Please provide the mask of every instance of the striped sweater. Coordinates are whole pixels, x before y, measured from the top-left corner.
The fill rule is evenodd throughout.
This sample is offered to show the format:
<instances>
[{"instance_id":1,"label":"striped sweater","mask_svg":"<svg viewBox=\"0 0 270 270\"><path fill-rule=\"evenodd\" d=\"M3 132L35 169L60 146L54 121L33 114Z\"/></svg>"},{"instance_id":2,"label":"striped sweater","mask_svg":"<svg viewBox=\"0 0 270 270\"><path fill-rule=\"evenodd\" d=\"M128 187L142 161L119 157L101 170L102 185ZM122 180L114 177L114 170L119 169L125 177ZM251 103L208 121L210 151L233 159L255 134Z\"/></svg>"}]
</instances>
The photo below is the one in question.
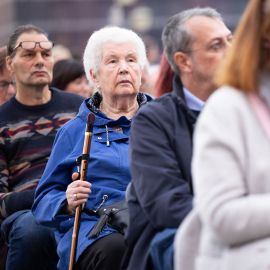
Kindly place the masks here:
<instances>
[{"instance_id":1,"label":"striped sweater","mask_svg":"<svg viewBox=\"0 0 270 270\"><path fill-rule=\"evenodd\" d=\"M20 210L26 209L30 209L33 203L35 190L42 175L50 155L54 139L58 129L69 120L75 117L84 98L78 95L67 93L51 87L52 95L51 100L45 104L34 106L27 106L20 103L16 100L14 96L0 107L0 224L8 216Z\"/></svg>"}]
</instances>

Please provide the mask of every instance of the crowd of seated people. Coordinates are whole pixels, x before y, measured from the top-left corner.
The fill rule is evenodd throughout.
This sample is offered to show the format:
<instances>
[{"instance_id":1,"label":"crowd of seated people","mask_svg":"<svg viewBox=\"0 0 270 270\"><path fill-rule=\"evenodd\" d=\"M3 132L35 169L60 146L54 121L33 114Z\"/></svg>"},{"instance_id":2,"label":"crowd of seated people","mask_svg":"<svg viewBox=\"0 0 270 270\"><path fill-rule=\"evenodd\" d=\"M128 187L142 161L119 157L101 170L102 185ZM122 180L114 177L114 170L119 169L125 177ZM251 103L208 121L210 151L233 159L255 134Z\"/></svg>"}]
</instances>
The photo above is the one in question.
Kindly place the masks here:
<instances>
[{"instance_id":1,"label":"crowd of seated people","mask_svg":"<svg viewBox=\"0 0 270 270\"><path fill-rule=\"evenodd\" d=\"M133 270L258 270L270 269L270 258L269 179L270 157L270 0L250 0L233 37L217 10L209 7L188 9L174 15L166 22L161 37L164 51L160 57L147 59L147 49L153 40L146 36L142 38L132 30L114 26L98 29L90 35L81 60L74 60L67 48L59 57L53 52L54 44L43 29L29 24L20 26L11 34L7 43L0 51L0 270L20 269ZM160 58L159 68L152 77L150 63L156 64Z\"/></svg>"}]
</instances>

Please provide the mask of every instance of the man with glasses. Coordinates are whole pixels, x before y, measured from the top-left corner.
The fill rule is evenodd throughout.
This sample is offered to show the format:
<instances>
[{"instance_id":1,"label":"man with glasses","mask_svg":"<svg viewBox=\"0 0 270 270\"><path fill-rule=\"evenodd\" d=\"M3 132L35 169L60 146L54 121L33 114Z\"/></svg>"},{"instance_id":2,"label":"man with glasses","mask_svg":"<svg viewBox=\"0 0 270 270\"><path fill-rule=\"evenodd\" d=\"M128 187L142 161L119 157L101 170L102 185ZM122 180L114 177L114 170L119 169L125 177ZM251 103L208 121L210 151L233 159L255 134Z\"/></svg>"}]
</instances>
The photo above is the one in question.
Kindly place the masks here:
<instances>
[{"instance_id":1,"label":"man with glasses","mask_svg":"<svg viewBox=\"0 0 270 270\"><path fill-rule=\"evenodd\" d=\"M16 92L16 89L15 82L13 82L12 77L11 79L10 73L7 69L6 64L7 51L7 47L5 46L1 48L0 49L0 105L1 105L6 101L12 97Z\"/></svg>"},{"instance_id":2,"label":"man with glasses","mask_svg":"<svg viewBox=\"0 0 270 270\"><path fill-rule=\"evenodd\" d=\"M211 8L196 8L184 11L172 17L167 23L162 34L162 39L166 56L175 74L173 81L173 91L151 102L144 108L140 109L133 120L130 133L130 158L132 178L128 203L130 218L130 226L126 240L128 247L123 263L123 269L134 270L164 269L168 270L173 269L173 241L176 230L192 207L193 195L191 174L192 138L195 123L198 115L202 109L206 100L215 89L213 81L214 74L220 62L224 58L227 48L229 48L232 37L230 30L225 26L219 13Z\"/></svg>"},{"instance_id":3,"label":"man with glasses","mask_svg":"<svg viewBox=\"0 0 270 270\"><path fill-rule=\"evenodd\" d=\"M54 44L48 40L47 35L43 30L31 25L19 26L8 40L6 62L7 68L16 82L17 93L0 107L0 219L2 236L10 248L7 256L6 269L55 269L57 262L56 245L54 237L54 229L37 225L30 210L34 201L35 190L42 175L49 157L57 130L66 122L76 116L79 107L85 98L80 96L48 87L52 80L52 74L54 62L51 50ZM10 80L6 80L6 87L10 87Z\"/></svg>"}]
</instances>

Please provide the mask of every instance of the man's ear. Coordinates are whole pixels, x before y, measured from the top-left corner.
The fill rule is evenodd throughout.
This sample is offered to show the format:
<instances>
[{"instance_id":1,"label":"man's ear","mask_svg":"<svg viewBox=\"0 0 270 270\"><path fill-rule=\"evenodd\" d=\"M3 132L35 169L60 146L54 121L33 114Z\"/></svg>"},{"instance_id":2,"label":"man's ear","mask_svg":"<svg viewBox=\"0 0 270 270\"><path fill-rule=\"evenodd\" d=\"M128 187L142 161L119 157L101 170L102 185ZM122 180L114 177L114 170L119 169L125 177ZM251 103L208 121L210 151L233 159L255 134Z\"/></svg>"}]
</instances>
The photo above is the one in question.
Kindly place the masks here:
<instances>
[{"instance_id":1,"label":"man's ear","mask_svg":"<svg viewBox=\"0 0 270 270\"><path fill-rule=\"evenodd\" d=\"M186 53L180 52L176 52L174 55L174 60L178 67L179 67L180 71L187 73L191 73L192 71L192 65L190 55L189 57Z\"/></svg>"},{"instance_id":2,"label":"man's ear","mask_svg":"<svg viewBox=\"0 0 270 270\"><path fill-rule=\"evenodd\" d=\"M97 88L99 88L99 81L97 77L97 75L95 75L92 71L91 69L89 72L92 79L92 81L93 81Z\"/></svg>"},{"instance_id":3,"label":"man's ear","mask_svg":"<svg viewBox=\"0 0 270 270\"><path fill-rule=\"evenodd\" d=\"M6 66L8 70L10 73L14 73L14 71L12 65L12 58L9 56L7 56L6 59Z\"/></svg>"}]
</instances>

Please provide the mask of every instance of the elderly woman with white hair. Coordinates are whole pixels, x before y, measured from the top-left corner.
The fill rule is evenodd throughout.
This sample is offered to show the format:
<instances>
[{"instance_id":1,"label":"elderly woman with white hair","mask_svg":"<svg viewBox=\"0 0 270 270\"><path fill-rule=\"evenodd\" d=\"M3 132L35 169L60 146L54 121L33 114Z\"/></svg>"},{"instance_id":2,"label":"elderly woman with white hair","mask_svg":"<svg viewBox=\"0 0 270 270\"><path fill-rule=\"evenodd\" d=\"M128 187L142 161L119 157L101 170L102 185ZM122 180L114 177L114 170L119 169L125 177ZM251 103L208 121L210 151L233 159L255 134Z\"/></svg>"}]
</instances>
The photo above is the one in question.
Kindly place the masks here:
<instances>
[{"instance_id":1,"label":"elderly woman with white hair","mask_svg":"<svg viewBox=\"0 0 270 270\"><path fill-rule=\"evenodd\" d=\"M56 241L58 241L59 269L68 269L75 209L78 205L83 204L84 210L81 215L81 220L77 246L75 269L119 269L122 257L125 251L124 236L116 230L109 227L104 230L95 238L85 237L97 222L98 216L89 214L91 210L96 210L103 201L103 195L107 196L103 206L116 202L125 198L125 190L131 179L128 151L129 132L133 116L140 107L148 102L151 98L139 92L141 81L141 73L146 61L145 47L140 37L130 30L114 27L107 27L93 33L89 40L84 53L84 66L87 78L92 80L99 91L93 96L85 100L81 106L77 117L67 123L58 131L50 158L36 191L36 198L32 210L38 224L55 228ZM91 112L95 114L95 119L88 168L87 181L73 181L78 177L76 160L82 153L87 116Z\"/></svg>"}]
</instances>

